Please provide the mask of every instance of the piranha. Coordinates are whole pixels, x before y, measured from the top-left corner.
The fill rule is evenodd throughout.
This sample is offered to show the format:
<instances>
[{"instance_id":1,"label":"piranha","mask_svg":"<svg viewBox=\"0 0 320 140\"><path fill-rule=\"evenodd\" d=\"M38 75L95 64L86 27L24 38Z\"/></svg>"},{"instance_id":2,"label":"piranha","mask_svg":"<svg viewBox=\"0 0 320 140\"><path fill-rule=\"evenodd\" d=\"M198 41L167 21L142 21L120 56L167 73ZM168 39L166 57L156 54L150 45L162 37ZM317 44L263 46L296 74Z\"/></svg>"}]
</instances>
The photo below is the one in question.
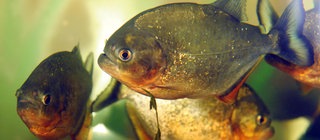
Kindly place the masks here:
<instances>
[{"instance_id":1,"label":"piranha","mask_svg":"<svg viewBox=\"0 0 320 140\"><path fill-rule=\"evenodd\" d=\"M261 99L249 85L244 85L244 86L240 88L239 92L232 115L231 120L232 126L232 130L234 134L234 140L265 140L271 138L274 133L274 129L270 126L271 124L271 119L269 110L267 108Z\"/></svg>"},{"instance_id":2,"label":"piranha","mask_svg":"<svg viewBox=\"0 0 320 140\"><path fill-rule=\"evenodd\" d=\"M89 54L85 64L83 64L78 46L77 46L70 52L64 51L53 54L44 60L36 67L28 78L16 92L17 102L17 113L32 133L40 139L61 139L69 136L73 139L82 140L87 138L89 132L89 128L91 123L90 98L92 87L93 54Z\"/></svg>"},{"instance_id":3,"label":"piranha","mask_svg":"<svg viewBox=\"0 0 320 140\"><path fill-rule=\"evenodd\" d=\"M320 4L319 0L315 0L315 7L312 9L306 12L305 22L303 28L303 33L308 40L310 40L314 50L314 54L313 58L315 63L311 66L307 67L299 66L272 55L267 55L265 58L268 63L281 70L287 73L297 80L306 85L306 91L310 90L312 86L313 87L320 87Z\"/></svg>"},{"instance_id":4,"label":"piranha","mask_svg":"<svg viewBox=\"0 0 320 140\"><path fill-rule=\"evenodd\" d=\"M179 140L181 139L186 140L190 139L191 140L195 139L204 140L210 139L221 140L233 139L234 140L262 140L271 138L274 133L269 113L262 101L248 85L244 84L239 91L239 95L234 104L226 104L213 97L209 98L199 98L193 99L187 98L172 100L156 99L159 118L159 122L161 133L161 139ZM154 111L150 111L148 107L150 97L140 94L124 86L120 89L120 98L127 100L127 110L130 118L140 139L152 139L157 130L157 125Z\"/></svg>"},{"instance_id":5,"label":"piranha","mask_svg":"<svg viewBox=\"0 0 320 140\"><path fill-rule=\"evenodd\" d=\"M286 9L276 24L276 18L271 13L268 8L270 4L267 0L259 0L258 7L260 26L255 26L242 22L247 20L246 15L246 0L219 0L212 4L178 3L164 5L142 12L134 17L126 23L111 36L106 43L103 54L99 56L98 63L101 69L132 89L140 93L144 94L148 91L157 98L168 99L174 99L187 97L192 98L214 96L228 103L232 102L236 97L237 92L255 66L265 54L274 54L294 64L301 66L308 66L313 64L312 56L313 52L312 47L302 34L300 27L303 23L304 15L304 11L300 0L297 0Z\"/></svg>"}]
</instances>

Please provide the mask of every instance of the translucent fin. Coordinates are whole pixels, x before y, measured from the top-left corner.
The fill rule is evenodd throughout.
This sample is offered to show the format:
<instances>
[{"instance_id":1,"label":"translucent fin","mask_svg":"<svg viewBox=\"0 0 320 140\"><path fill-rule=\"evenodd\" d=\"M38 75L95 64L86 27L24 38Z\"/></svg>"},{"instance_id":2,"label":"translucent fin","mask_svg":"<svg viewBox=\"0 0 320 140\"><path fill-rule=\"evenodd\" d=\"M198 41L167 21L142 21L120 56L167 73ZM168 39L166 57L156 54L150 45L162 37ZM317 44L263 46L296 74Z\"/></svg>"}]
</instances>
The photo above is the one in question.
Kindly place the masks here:
<instances>
[{"instance_id":1,"label":"translucent fin","mask_svg":"<svg viewBox=\"0 0 320 140\"><path fill-rule=\"evenodd\" d=\"M152 139L151 136L149 136L145 129L143 127L141 123L138 118L137 113L136 113L134 105L130 104L132 103L127 102L126 105L126 109L129 115L129 117L132 123L134 128L135 128L136 135L138 136L139 140L150 140Z\"/></svg>"},{"instance_id":2,"label":"translucent fin","mask_svg":"<svg viewBox=\"0 0 320 140\"><path fill-rule=\"evenodd\" d=\"M90 108L87 108L84 121L83 122L80 129L78 131L76 135L71 137L73 138L71 139L80 140L91 140L93 136L92 137L91 127L92 121L92 117L93 117L91 112L92 112Z\"/></svg>"},{"instance_id":3,"label":"translucent fin","mask_svg":"<svg viewBox=\"0 0 320 140\"><path fill-rule=\"evenodd\" d=\"M255 64L248 72L249 73L245 73L247 74L243 76L243 77L231 91L225 95L219 96L218 95L217 99L227 104L232 104L236 101L239 91L241 88L245 83L248 78L251 74L257 67L260 63L262 59L263 61L263 57L261 56Z\"/></svg>"},{"instance_id":4,"label":"translucent fin","mask_svg":"<svg viewBox=\"0 0 320 140\"><path fill-rule=\"evenodd\" d=\"M277 15L269 1L270 0L258 0L257 6L257 10L259 25L260 30L262 34L268 34L273 27L276 23L278 19L278 15Z\"/></svg>"},{"instance_id":5,"label":"translucent fin","mask_svg":"<svg viewBox=\"0 0 320 140\"><path fill-rule=\"evenodd\" d=\"M92 104L92 108L93 112L97 112L105 107L106 107L117 101L118 101L118 95L121 85L116 79L112 78L111 79L111 80L107 87L100 93L98 97L94 100Z\"/></svg>"},{"instance_id":6,"label":"translucent fin","mask_svg":"<svg viewBox=\"0 0 320 140\"><path fill-rule=\"evenodd\" d=\"M92 78L93 71L93 67L94 59L92 51L87 57L84 64L85 69L88 71Z\"/></svg>"},{"instance_id":7,"label":"translucent fin","mask_svg":"<svg viewBox=\"0 0 320 140\"><path fill-rule=\"evenodd\" d=\"M246 12L246 8L247 0L217 0L216 2L212 3L215 6L222 9L223 10L229 14L233 16L239 20L240 21L248 21L248 18Z\"/></svg>"},{"instance_id":8,"label":"translucent fin","mask_svg":"<svg viewBox=\"0 0 320 140\"><path fill-rule=\"evenodd\" d=\"M279 31L279 39L278 44L280 48L280 52L279 56L287 61L296 65L303 66L309 66L313 64L314 63L313 56L313 48L310 43L302 33L304 24L305 14L304 8L301 0L293 0L285 10L277 23L275 27L275 29Z\"/></svg>"},{"instance_id":9,"label":"translucent fin","mask_svg":"<svg viewBox=\"0 0 320 140\"><path fill-rule=\"evenodd\" d=\"M72 53L76 55L81 62L82 62L82 59L79 47L79 43L73 48Z\"/></svg>"}]
</instances>

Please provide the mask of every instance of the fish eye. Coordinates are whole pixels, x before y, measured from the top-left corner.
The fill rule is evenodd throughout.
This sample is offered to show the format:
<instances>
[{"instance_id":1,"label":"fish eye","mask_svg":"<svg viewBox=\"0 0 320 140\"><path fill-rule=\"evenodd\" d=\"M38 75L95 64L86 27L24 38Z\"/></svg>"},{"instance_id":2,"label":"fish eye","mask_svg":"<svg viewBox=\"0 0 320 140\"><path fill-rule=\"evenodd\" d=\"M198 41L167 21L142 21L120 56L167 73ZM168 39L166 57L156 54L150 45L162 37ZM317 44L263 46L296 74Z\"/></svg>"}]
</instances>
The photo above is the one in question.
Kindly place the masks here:
<instances>
[{"instance_id":1,"label":"fish eye","mask_svg":"<svg viewBox=\"0 0 320 140\"><path fill-rule=\"evenodd\" d=\"M49 95L44 95L42 98L42 103L45 105L49 105L51 101L51 96Z\"/></svg>"},{"instance_id":2,"label":"fish eye","mask_svg":"<svg viewBox=\"0 0 320 140\"><path fill-rule=\"evenodd\" d=\"M131 60L132 56L132 52L128 49L121 49L119 52L119 56L120 60L124 61L128 61Z\"/></svg>"},{"instance_id":3,"label":"fish eye","mask_svg":"<svg viewBox=\"0 0 320 140\"><path fill-rule=\"evenodd\" d=\"M256 119L256 123L259 125L263 125L267 123L268 122L268 118L265 116L261 115L257 115Z\"/></svg>"}]
</instances>

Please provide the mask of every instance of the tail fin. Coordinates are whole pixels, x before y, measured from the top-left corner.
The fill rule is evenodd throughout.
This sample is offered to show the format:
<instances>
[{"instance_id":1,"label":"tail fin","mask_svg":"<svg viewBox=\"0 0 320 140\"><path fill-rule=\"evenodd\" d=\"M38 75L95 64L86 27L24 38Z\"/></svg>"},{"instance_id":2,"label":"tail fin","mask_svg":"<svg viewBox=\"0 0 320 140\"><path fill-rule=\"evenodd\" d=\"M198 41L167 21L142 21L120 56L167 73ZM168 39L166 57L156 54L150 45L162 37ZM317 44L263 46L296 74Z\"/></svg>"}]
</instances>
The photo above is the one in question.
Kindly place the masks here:
<instances>
[{"instance_id":1,"label":"tail fin","mask_svg":"<svg viewBox=\"0 0 320 140\"><path fill-rule=\"evenodd\" d=\"M310 43L302 33L305 19L305 13L302 2L301 0L293 0L285 10L275 26L274 29L278 31L279 32L279 36L278 45L279 46L281 51L280 52L279 56L287 61L296 65L303 66L309 66L313 64L314 63L313 54L313 48Z\"/></svg>"}]
</instances>

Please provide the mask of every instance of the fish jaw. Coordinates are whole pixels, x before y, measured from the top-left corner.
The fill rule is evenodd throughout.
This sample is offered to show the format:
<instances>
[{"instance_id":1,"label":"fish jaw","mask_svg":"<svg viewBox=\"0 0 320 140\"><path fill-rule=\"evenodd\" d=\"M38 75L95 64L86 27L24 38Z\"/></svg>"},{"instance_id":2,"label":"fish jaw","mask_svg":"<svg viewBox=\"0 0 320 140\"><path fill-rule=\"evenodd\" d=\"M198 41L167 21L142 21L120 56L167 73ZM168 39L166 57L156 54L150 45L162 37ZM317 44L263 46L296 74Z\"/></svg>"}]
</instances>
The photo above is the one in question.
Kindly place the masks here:
<instances>
[{"instance_id":1,"label":"fish jaw","mask_svg":"<svg viewBox=\"0 0 320 140\"><path fill-rule=\"evenodd\" d=\"M234 139L237 140L267 140L271 138L274 134L274 128L272 126L264 128L265 129L257 130L252 133L243 132L240 127L239 124L234 124L233 123L232 128L234 135Z\"/></svg>"},{"instance_id":2,"label":"fish jaw","mask_svg":"<svg viewBox=\"0 0 320 140\"><path fill-rule=\"evenodd\" d=\"M116 64L112 62L112 61L107 55L103 53L103 54L100 55L98 59L98 64L101 69L105 72L111 75L111 76L115 76L118 75L119 71L119 70L116 65Z\"/></svg>"},{"instance_id":3,"label":"fish jaw","mask_svg":"<svg viewBox=\"0 0 320 140\"><path fill-rule=\"evenodd\" d=\"M22 90L18 90L17 93L17 102L18 100L17 107L17 112L19 116L29 129L31 133L32 133L36 136L41 139L57 139L65 137L69 134L71 133L69 129L62 126L60 125L66 121L60 117L62 116L58 113L52 113L46 114L48 113L43 112L43 105L41 102L37 101L37 99L27 92L23 92Z\"/></svg>"},{"instance_id":4,"label":"fish jaw","mask_svg":"<svg viewBox=\"0 0 320 140\"><path fill-rule=\"evenodd\" d=\"M113 62L107 54L101 54L98 59L98 63L101 69L108 74L127 86L136 91L141 93L145 93L147 95L142 89L143 88L148 89L152 89L156 88L155 83L157 83L159 80L164 67L165 67L165 60L160 63L155 63L151 66L145 66L139 62L130 64L130 66L129 67L125 67L121 66L122 65L117 62Z\"/></svg>"},{"instance_id":5,"label":"fish jaw","mask_svg":"<svg viewBox=\"0 0 320 140\"><path fill-rule=\"evenodd\" d=\"M44 115L39 109L31 108L26 108L22 109L18 109L18 114L23 121L27 126L32 133L39 138L44 139L55 139L62 138L68 135L69 132L64 130L65 129L61 128L62 130L59 131L60 128L58 127L59 123L61 120L60 116L57 114L53 114L52 116Z\"/></svg>"}]
</instances>

